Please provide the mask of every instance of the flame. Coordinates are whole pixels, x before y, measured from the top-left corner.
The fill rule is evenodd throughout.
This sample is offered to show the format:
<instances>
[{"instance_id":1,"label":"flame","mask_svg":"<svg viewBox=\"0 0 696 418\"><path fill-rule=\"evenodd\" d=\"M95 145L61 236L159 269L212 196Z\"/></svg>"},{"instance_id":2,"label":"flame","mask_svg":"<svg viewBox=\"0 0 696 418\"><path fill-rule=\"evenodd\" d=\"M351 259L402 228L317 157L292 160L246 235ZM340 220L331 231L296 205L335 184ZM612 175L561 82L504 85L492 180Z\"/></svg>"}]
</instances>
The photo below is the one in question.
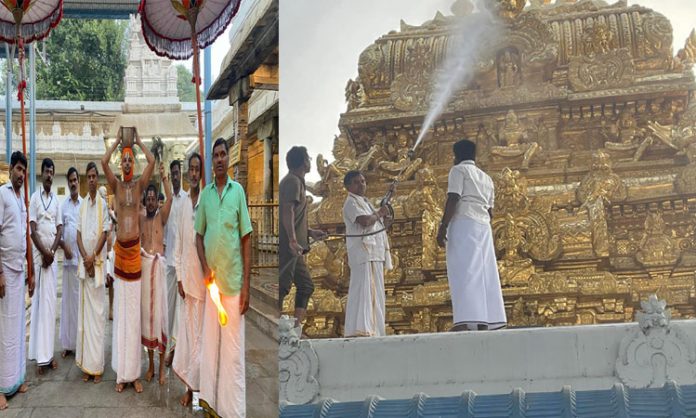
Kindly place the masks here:
<instances>
[{"instance_id":1,"label":"flame","mask_svg":"<svg viewBox=\"0 0 696 418\"><path fill-rule=\"evenodd\" d=\"M212 300L215 304L217 308L218 312L218 319L221 326L226 326L228 321L228 316L221 302L220 296L219 289L214 281L207 285Z\"/></svg>"}]
</instances>

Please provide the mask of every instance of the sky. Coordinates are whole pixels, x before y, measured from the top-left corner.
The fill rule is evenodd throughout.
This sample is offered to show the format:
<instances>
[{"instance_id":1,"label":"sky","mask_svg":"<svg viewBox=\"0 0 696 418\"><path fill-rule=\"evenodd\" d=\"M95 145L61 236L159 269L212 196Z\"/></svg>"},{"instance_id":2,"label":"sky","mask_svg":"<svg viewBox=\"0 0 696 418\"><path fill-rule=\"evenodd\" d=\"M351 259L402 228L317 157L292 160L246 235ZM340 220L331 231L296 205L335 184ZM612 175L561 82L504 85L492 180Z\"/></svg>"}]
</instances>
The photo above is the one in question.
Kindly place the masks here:
<instances>
[{"instance_id":1,"label":"sky","mask_svg":"<svg viewBox=\"0 0 696 418\"><path fill-rule=\"evenodd\" d=\"M433 18L438 10L447 15L451 15L450 8L455 0L293 0L280 2L280 121L281 138L279 150L281 158L280 171L282 177L287 171L283 157L292 145L306 145L314 162L316 155L320 153L332 160L331 152L334 135L339 134L338 123L340 114L346 110L344 91L348 79L356 77L359 54L377 39L392 30L398 30L401 18L410 25L418 25ZM674 52L682 48L689 33L696 25L696 8L693 0L629 0L629 5L638 4L652 8L666 16L671 21L674 31ZM317 181L319 177L314 166L313 171L306 178L310 181Z\"/></svg>"},{"instance_id":2,"label":"sky","mask_svg":"<svg viewBox=\"0 0 696 418\"><path fill-rule=\"evenodd\" d=\"M211 57L212 82L213 84L220 72L220 67L230 47L229 33L234 22L232 22L227 28L225 32L217 38L213 44L208 48L212 48ZM193 69L193 59L192 58L183 63L192 73ZM201 58L201 72L203 71L203 51L201 51L200 60ZM203 77L204 73L200 75Z\"/></svg>"}]
</instances>

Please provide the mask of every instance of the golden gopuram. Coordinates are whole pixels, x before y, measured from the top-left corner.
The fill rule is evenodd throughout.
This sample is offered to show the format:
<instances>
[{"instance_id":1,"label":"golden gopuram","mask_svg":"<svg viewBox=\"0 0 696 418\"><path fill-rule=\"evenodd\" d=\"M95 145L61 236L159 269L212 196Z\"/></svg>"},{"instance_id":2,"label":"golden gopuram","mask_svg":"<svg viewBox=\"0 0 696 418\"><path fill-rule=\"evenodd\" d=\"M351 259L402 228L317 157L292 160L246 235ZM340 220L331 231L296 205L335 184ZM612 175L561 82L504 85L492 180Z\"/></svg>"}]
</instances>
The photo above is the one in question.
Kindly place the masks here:
<instances>
[{"instance_id":1,"label":"golden gopuram","mask_svg":"<svg viewBox=\"0 0 696 418\"><path fill-rule=\"evenodd\" d=\"M381 198L392 179L400 180L394 203L395 221L389 232L395 268L386 275L387 331L393 334L447 331L453 324L444 253L435 242L444 203L448 172L452 164L452 143L465 137L477 141L479 165L496 181L496 204L492 224L507 315L510 327L558 326L633 321L634 311L652 292L668 302L674 318L696 318L696 85L692 68L696 60L696 32L675 55L671 22L657 11L622 1L612 4L597 0L520 1L496 0L506 29L503 37L479 48L484 52L469 83L456 93L413 157L409 155L430 105L433 77L446 54L450 30L460 16L472 13L471 2L459 0L452 7L452 15L438 14L418 27L406 24L376 40L359 55L358 77L346 85L347 111L340 116L340 135L334 139L332 164L319 154L316 164L322 179L308 188L322 199L312 205L309 224L336 233L343 233L342 208L346 193L341 182L347 170L358 169L365 171L370 197ZM315 338L342 336L349 275L344 239L332 239L314 244L308 260L316 288L308 310L304 332ZM291 313L292 295L285 302L284 310Z\"/></svg>"}]
</instances>

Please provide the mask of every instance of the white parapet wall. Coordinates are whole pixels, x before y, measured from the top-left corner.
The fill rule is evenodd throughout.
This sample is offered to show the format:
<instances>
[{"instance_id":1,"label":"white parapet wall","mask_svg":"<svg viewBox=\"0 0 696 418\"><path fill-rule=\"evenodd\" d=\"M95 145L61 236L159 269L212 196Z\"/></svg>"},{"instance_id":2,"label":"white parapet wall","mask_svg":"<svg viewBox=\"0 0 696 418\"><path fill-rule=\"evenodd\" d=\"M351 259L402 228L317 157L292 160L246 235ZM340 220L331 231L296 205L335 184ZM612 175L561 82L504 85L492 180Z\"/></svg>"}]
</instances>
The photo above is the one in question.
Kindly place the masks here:
<instances>
[{"instance_id":1,"label":"white parapet wall","mask_svg":"<svg viewBox=\"0 0 696 418\"><path fill-rule=\"evenodd\" d=\"M281 398L290 403L307 403L329 398L339 401L358 401L374 395L387 399L406 399L419 392L434 396L457 396L469 389L479 394L509 393L517 387L527 392L558 392L566 385L572 385L575 390L609 389L617 382L632 387L661 387L668 378L684 385L696 383L696 320L669 321L669 311L645 313L638 323L490 331L409 335L372 338L312 340L295 340L284 337L281 323Z\"/></svg>"}]
</instances>

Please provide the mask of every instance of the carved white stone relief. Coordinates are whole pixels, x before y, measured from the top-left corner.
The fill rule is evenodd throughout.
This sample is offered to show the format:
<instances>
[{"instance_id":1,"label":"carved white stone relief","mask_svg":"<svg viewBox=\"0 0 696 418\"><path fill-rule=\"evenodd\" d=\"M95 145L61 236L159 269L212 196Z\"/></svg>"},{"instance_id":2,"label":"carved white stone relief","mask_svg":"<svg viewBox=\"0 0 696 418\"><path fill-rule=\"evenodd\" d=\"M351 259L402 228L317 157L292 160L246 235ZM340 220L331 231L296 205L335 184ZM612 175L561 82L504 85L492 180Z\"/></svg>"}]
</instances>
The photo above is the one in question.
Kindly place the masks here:
<instances>
[{"instance_id":1,"label":"carved white stone relief","mask_svg":"<svg viewBox=\"0 0 696 418\"><path fill-rule=\"evenodd\" d=\"M671 313L666 307L666 302L658 299L656 295L651 295L648 300L641 302L642 312L637 312L638 327L622 339L619 349L619 354L615 364L616 375L620 381L630 388L662 387L669 379L681 384L696 384L696 345L691 337L685 333L676 325L670 323Z\"/></svg>"},{"instance_id":2,"label":"carved white stone relief","mask_svg":"<svg viewBox=\"0 0 696 418\"><path fill-rule=\"evenodd\" d=\"M295 319L284 315L280 318L279 327L280 342L279 353L279 372L280 390L279 397L281 402L292 404L308 404L318 399L320 387L317 377L319 369L319 359L309 340L301 340L298 334L298 330L294 327Z\"/></svg>"}]
</instances>

